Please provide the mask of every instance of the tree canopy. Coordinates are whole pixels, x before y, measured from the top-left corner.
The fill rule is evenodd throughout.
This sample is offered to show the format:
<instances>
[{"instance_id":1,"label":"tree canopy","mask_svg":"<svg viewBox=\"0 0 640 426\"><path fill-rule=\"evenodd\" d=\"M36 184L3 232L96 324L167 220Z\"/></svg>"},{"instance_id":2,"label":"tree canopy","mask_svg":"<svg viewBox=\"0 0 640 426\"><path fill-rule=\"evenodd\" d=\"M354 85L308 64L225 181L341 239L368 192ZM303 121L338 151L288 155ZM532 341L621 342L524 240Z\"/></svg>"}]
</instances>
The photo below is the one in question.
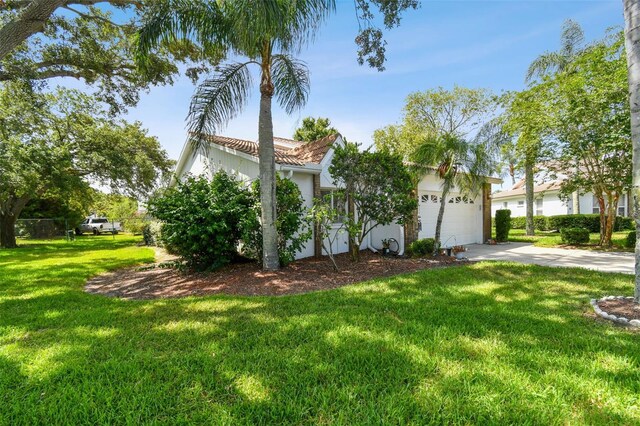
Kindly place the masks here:
<instances>
[{"instance_id":1,"label":"tree canopy","mask_svg":"<svg viewBox=\"0 0 640 426\"><path fill-rule=\"evenodd\" d=\"M0 87L0 180L4 183L0 188L0 217L2 246L14 246L13 223L29 200L36 198L64 198L75 191L86 189L91 184L108 188L114 192L122 193L141 198L148 195L172 166L172 162L161 148L156 138L149 136L139 123L129 123L111 118L105 109L93 98L78 91L60 88L50 93L35 92L28 84L6 83Z\"/></svg>"},{"instance_id":2,"label":"tree canopy","mask_svg":"<svg viewBox=\"0 0 640 426\"><path fill-rule=\"evenodd\" d=\"M331 126L331 122L329 118L317 117L319 118L307 117L303 119L301 126L297 128L293 136L294 140L301 141L311 142L339 132L335 128Z\"/></svg>"}]
</instances>

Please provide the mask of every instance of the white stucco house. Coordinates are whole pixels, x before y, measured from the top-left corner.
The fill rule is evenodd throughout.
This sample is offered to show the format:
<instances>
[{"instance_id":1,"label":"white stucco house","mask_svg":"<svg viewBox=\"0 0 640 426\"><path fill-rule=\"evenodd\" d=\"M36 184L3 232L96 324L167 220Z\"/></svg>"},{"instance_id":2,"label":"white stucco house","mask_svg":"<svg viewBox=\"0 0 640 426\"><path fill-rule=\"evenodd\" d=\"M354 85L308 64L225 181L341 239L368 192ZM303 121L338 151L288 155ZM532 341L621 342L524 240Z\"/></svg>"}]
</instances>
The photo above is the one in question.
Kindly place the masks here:
<instances>
[{"instance_id":1,"label":"white stucco house","mask_svg":"<svg viewBox=\"0 0 640 426\"><path fill-rule=\"evenodd\" d=\"M292 179L298 186L308 208L312 206L314 197L323 196L336 189L328 170L333 157L333 146L344 142L339 133L313 142L306 143L283 138L274 138L276 169L282 176ZM221 169L248 183L259 177L258 142L219 136L207 136L208 148L194 153L193 144L187 141L178 160L174 179L183 179L188 175L201 175L210 176ZM501 183L501 179L490 178L482 193L474 198L467 197L455 189L450 193L443 223L441 240L444 246L459 244L484 243L490 236L491 228L490 191L491 183ZM434 237L438 207L441 200L440 180L433 174L427 174L418 184L418 238ZM401 252L404 251L405 231L399 224L376 227L361 248L381 249L381 239L394 238L398 241ZM301 258L324 254L319 240L314 236L296 257ZM335 253L348 252L348 239L346 233L341 233L333 249Z\"/></svg>"},{"instance_id":2,"label":"white stucco house","mask_svg":"<svg viewBox=\"0 0 640 426\"><path fill-rule=\"evenodd\" d=\"M560 199L560 188L562 181L562 177L551 180L535 182L534 189L534 215L540 215L549 216L573 214L573 201ZM525 185L524 178L518 182L510 189L506 191L497 192L492 195L492 215L493 217L498 209L507 209L511 210L511 217L519 217L526 216L526 202ZM599 205L597 200L592 193L585 193L587 194L577 195L579 199L579 213L586 214L595 214L599 213ZM618 205L618 216L628 216L630 211L629 200L628 194L623 194L620 198Z\"/></svg>"}]
</instances>

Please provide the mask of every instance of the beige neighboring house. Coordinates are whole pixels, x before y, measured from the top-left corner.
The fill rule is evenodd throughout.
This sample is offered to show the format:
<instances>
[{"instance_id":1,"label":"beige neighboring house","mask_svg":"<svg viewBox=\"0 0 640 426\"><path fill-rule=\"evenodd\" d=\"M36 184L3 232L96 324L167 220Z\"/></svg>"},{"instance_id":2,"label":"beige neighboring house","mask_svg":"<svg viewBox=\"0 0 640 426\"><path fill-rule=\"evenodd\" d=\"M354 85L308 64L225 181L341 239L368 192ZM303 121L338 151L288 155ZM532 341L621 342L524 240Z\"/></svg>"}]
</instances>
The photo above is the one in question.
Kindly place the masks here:
<instances>
[{"instance_id":1,"label":"beige neighboring house","mask_svg":"<svg viewBox=\"0 0 640 426\"><path fill-rule=\"evenodd\" d=\"M542 182L536 182L534 186L534 215L543 215L548 216L573 214L573 204L572 200L564 200L560 198L560 189L562 178ZM492 217L495 217L496 210L501 209L507 209L511 210L511 217L519 217L526 216L526 204L525 183L524 178L518 182L509 190L492 193ZM579 213L586 214L599 213L599 205L597 200L592 193L587 193L579 196ZM629 202L629 198L627 194L623 194L620 198L618 205L618 216L628 216L630 211Z\"/></svg>"},{"instance_id":2,"label":"beige neighboring house","mask_svg":"<svg viewBox=\"0 0 640 426\"><path fill-rule=\"evenodd\" d=\"M332 160L335 145L343 143L342 135L336 134L311 142L302 142L284 138L274 138L276 169L281 176L289 178L298 185L307 207L312 207L314 198L331 194L336 188L328 170ZM182 180L188 175L203 175L209 177L221 169L247 183L259 177L258 142L220 136L207 136L207 148L194 153L192 143L185 143L176 167L176 178ZM441 240L444 246L463 244L483 243L491 236L491 183L501 184L501 179L489 178L483 192L475 197L468 197L455 188L449 193L442 228ZM434 237L438 210L442 199L440 179L433 173L427 173L418 184L418 238ZM375 227L361 248L381 249L383 239L393 238L398 241L400 252L404 252L404 229L402 225L393 224ZM314 236L296 257L301 258L324 254L319 240ZM333 248L334 253L348 252L348 241L346 233L339 233ZM346 210L347 205L335 207ZM334 230L340 228L340 223L336 223Z\"/></svg>"}]
</instances>

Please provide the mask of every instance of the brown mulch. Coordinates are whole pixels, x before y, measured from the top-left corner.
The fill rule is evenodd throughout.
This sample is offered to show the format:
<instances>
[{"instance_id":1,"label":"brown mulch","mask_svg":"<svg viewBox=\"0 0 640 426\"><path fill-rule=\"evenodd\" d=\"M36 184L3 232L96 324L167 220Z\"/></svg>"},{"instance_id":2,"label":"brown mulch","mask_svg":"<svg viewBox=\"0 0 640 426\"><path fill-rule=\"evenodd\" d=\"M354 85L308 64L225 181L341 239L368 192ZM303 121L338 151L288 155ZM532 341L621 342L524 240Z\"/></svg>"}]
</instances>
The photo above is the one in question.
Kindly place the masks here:
<instances>
[{"instance_id":1,"label":"brown mulch","mask_svg":"<svg viewBox=\"0 0 640 426\"><path fill-rule=\"evenodd\" d=\"M597 303L601 310L609 314L616 315L618 318L623 317L629 320L640 320L640 304L635 303L632 299L614 299L612 300L599 300Z\"/></svg>"},{"instance_id":2,"label":"brown mulch","mask_svg":"<svg viewBox=\"0 0 640 426\"><path fill-rule=\"evenodd\" d=\"M444 256L427 259L412 259L397 257L384 257L368 252L361 252L361 262L356 263L350 262L347 253L335 257L340 270L335 272L328 258L309 258L296 261L281 270L272 272L263 271L254 263L232 264L211 273L185 273L172 268L157 268L142 270L138 268L122 269L95 277L87 282L85 290L90 293L129 299L143 299L170 298L214 294L247 295L274 295L297 294L321 290L331 289L374 278L388 276L430 268L469 263L465 261L458 261L451 257Z\"/></svg>"}]
</instances>

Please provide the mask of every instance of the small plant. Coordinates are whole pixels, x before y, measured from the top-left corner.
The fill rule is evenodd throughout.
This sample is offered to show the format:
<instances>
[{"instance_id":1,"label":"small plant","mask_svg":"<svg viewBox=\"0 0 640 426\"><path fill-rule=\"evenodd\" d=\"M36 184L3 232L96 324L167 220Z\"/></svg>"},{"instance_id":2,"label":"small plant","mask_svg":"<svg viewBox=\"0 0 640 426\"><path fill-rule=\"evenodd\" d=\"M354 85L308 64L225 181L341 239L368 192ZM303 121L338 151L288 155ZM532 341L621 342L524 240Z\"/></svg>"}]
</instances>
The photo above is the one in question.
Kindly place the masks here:
<instances>
[{"instance_id":1,"label":"small plant","mask_svg":"<svg viewBox=\"0 0 640 426\"><path fill-rule=\"evenodd\" d=\"M461 245L456 245L452 247L452 251L454 254L463 253L461 252L466 252L466 250L465 246Z\"/></svg>"},{"instance_id":2,"label":"small plant","mask_svg":"<svg viewBox=\"0 0 640 426\"><path fill-rule=\"evenodd\" d=\"M585 228L562 228L560 231L561 237L561 241L566 244L577 245L581 244L585 244L589 242L589 230Z\"/></svg>"},{"instance_id":3,"label":"small plant","mask_svg":"<svg viewBox=\"0 0 640 426\"><path fill-rule=\"evenodd\" d=\"M417 240L410 244L406 251L408 256L417 257L422 257L427 255L431 255L434 249L435 241L433 238L427 238L423 239Z\"/></svg>"},{"instance_id":4,"label":"small plant","mask_svg":"<svg viewBox=\"0 0 640 426\"><path fill-rule=\"evenodd\" d=\"M502 209L496 211L495 221L496 225L496 240L499 242L504 242L508 241L508 237L511 226L511 216L510 218L511 211L508 209Z\"/></svg>"},{"instance_id":5,"label":"small plant","mask_svg":"<svg viewBox=\"0 0 640 426\"><path fill-rule=\"evenodd\" d=\"M636 240L637 236L636 235L636 230L629 232L625 240L625 247L630 248L634 248L636 245Z\"/></svg>"},{"instance_id":6,"label":"small plant","mask_svg":"<svg viewBox=\"0 0 640 426\"><path fill-rule=\"evenodd\" d=\"M383 239L382 242L382 248L385 249L389 249L391 244L391 243L390 239Z\"/></svg>"}]
</instances>

